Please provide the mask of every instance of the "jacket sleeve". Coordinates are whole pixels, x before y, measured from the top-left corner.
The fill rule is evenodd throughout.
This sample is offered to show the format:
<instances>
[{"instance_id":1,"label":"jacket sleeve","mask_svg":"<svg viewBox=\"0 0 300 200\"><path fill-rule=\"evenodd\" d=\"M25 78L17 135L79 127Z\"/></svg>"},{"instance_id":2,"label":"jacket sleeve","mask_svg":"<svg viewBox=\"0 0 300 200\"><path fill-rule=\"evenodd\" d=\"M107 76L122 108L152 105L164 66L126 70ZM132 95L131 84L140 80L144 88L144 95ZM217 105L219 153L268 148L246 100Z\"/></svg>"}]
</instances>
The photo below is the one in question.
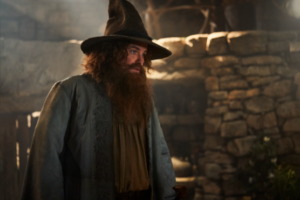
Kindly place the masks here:
<instances>
[{"instance_id":1,"label":"jacket sleeve","mask_svg":"<svg viewBox=\"0 0 300 200\"><path fill-rule=\"evenodd\" d=\"M164 190L164 196L166 200L172 200L176 198L176 193L174 189L174 187L176 184L176 180L173 166L168 148L165 140L164 137L161 137L162 155L162 168L164 171L164 177L166 184Z\"/></svg>"},{"instance_id":2,"label":"jacket sleeve","mask_svg":"<svg viewBox=\"0 0 300 200\"><path fill-rule=\"evenodd\" d=\"M174 200L176 197L176 192L173 188L176 184L176 180L173 166L168 148L167 144L164 137L158 118L158 115L156 109L154 109L152 124L155 134L153 135L155 135L153 139L158 144L154 145L156 149L154 151L160 159L157 163L157 171L156 173L161 177L158 177L159 181L158 186L159 184L163 191L163 199L166 200Z\"/></svg>"},{"instance_id":3,"label":"jacket sleeve","mask_svg":"<svg viewBox=\"0 0 300 200\"><path fill-rule=\"evenodd\" d=\"M25 200L38 200L36 199L51 200L55 199L57 200L64 199L64 191L62 166L59 158L64 146L64 138L68 125L71 106L71 101L64 89L60 83L56 83L52 88L46 99L37 124L35 129L25 176L21 199Z\"/></svg>"}]
</instances>

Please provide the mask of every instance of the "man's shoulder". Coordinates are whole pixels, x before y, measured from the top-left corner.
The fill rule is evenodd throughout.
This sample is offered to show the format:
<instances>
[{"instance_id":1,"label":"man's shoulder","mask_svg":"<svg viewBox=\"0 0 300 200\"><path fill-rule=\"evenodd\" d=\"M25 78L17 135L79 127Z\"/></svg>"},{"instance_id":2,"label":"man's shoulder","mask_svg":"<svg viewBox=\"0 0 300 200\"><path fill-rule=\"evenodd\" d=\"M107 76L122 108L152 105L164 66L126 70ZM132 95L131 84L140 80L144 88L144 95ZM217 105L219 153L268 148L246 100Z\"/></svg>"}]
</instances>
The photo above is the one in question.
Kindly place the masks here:
<instances>
[{"instance_id":1,"label":"man's shoulder","mask_svg":"<svg viewBox=\"0 0 300 200\"><path fill-rule=\"evenodd\" d=\"M66 89L70 89L76 87L89 87L89 86L94 84L94 80L89 76L91 75L84 74L80 74L82 75L77 75L69 77L66 78L62 80L57 82L57 84L61 85L62 87Z\"/></svg>"},{"instance_id":2,"label":"man's shoulder","mask_svg":"<svg viewBox=\"0 0 300 200\"><path fill-rule=\"evenodd\" d=\"M69 95L71 95L78 92L84 91L86 92L90 90L94 87L95 82L91 77L90 75L84 74L80 74L82 75L77 75L66 78L55 83L55 86L59 86L58 85Z\"/></svg>"}]
</instances>

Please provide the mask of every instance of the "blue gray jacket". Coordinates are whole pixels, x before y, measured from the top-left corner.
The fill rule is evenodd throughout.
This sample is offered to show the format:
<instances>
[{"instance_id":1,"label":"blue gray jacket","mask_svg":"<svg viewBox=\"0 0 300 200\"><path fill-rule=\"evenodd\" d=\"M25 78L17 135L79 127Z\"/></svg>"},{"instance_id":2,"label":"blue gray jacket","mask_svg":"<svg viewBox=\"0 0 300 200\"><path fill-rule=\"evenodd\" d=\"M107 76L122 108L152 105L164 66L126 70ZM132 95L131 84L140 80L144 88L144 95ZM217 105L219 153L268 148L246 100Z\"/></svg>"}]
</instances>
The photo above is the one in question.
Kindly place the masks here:
<instances>
[{"instance_id":1,"label":"blue gray jacket","mask_svg":"<svg viewBox=\"0 0 300 200\"><path fill-rule=\"evenodd\" d=\"M78 199L95 200L114 200L113 140L112 127L112 109L110 101L101 83L97 84L89 75L80 75L66 79L55 84L48 95L41 112L34 134L23 188L22 199L39 200L49 199L54 200L70 199L74 200ZM176 184L174 172L169 153L160 125L155 109L147 124L148 157L149 173L151 182L152 196L152 200L168 200L175 199L176 194L173 188Z\"/></svg>"}]
</instances>

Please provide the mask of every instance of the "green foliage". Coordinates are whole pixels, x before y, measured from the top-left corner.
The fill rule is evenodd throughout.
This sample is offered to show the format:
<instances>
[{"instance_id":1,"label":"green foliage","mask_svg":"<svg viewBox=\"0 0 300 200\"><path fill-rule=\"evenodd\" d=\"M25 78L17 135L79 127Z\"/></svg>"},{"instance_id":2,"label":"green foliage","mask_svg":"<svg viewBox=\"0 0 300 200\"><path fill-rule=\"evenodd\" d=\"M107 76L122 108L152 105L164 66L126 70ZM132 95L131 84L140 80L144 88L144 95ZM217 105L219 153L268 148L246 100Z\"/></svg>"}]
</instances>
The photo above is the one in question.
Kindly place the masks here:
<instances>
[{"instance_id":1,"label":"green foliage","mask_svg":"<svg viewBox=\"0 0 300 200\"><path fill-rule=\"evenodd\" d=\"M274 141L270 138L262 135L257 138L257 140L251 148L250 154L248 162L243 169L238 172L238 179L241 180L248 185L249 194L254 194L259 193L264 191L268 188L269 182L270 177L273 176L275 170L277 166L276 163L276 154Z\"/></svg>"},{"instance_id":2,"label":"green foliage","mask_svg":"<svg viewBox=\"0 0 300 200\"><path fill-rule=\"evenodd\" d=\"M280 200L284 199L285 200L299 200L300 198L300 189L299 191L300 186L300 182L298 177L297 177L295 172L292 166L287 165L287 166L280 165L276 171L275 172L274 179L273 177L270 181L270 185L271 187L268 192L269 199L273 199Z\"/></svg>"},{"instance_id":3,"label":"green foliage","mask_svg":"<svg viewBox=\"0 0 300 200\"><path fill-rule=\"evenodd\" d=\"M291 166L277 165L277 160L274 140L264 135L260 135L257 140L252 147L251 150L248 162L244 167L237 172L237 178L245 183L248 187L248 194L254 197L258 196L263 193L264 199L285 200L300 200L300 181L297 177L295 172Z\"/></svg>"}]
</instances>

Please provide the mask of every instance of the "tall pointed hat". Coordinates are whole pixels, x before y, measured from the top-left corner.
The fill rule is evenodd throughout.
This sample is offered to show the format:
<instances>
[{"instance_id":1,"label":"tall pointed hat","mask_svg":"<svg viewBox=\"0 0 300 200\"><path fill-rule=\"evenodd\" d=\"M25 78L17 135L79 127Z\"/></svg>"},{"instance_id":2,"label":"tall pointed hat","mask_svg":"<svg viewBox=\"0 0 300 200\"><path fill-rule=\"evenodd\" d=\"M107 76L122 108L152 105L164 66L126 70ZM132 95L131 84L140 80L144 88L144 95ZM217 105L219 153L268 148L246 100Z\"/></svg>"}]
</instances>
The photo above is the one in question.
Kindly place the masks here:
<instances>
[{"instance_id":1,"label":"tall pointed hat","mask_svg":"<svg viewBox=\"0 0 300 200\"><path fill-rule=\"evenodd\" d=\"M157 44L152 42L152 38L148 34L145 28L141 18L139 14L132 4L126 0L109 0L109 6L108 10L109 18L107 22L105 31L103 36L94 37L87 39L81 44L81 48L84 53L88 53L94 45L101 45L101 42L108 41L123 39L134 41L142 42L148 44L148 48L151 52L152 56L151 59L158 59L167 57L173 54L169 50Z\"/></svg>"}]
</instances>

